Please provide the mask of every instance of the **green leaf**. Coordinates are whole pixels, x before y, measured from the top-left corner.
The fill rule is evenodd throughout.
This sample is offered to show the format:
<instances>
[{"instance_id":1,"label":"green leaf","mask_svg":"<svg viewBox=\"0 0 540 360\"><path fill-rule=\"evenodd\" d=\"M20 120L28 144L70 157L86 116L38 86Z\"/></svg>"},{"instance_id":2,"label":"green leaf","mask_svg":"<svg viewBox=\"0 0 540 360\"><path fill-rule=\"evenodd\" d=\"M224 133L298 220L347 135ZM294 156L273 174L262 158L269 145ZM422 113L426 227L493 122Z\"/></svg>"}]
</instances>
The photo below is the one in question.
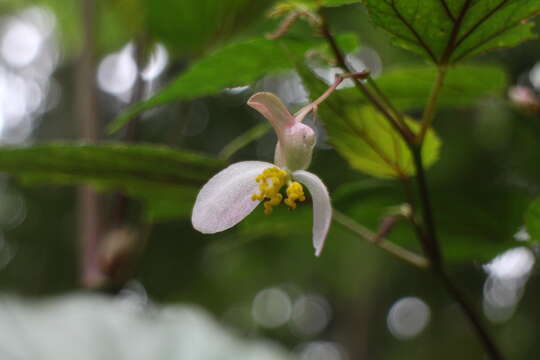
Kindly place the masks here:
<instances>
[{"instance_id":1,"label":"green leaf","mask_svg":"<svg viewBox=\"0 0 540 360\"><path fill-rule=\"evenodd\" d=\"M527 230L531 238L531 241L536 242L540 242L540 198L539 198L532 202L528 209L526 213L525 219L526 225Z\"/></svg>"},{"instance_id":2,"label":"green leaf","mask_svg":"<svg viewBox=\"0 0 540 360\"><path fill-rule=\"evenodd\" d=\"M330 140L340 154L346 158L352 167L367 174L381 178L402 178L414 175L415 171L412 155L404 141L380 113L370 106L361 107L346 107L333 114L329 112L322 113L324 123L329 134ZM430 166L437 160L441 143L434 131L430 130L425 138L424 144L422 149L424 164L426 168ZM410 118L405 120L413 132L417 132L420 127L418 123Z\"/></svg>"},{"instance_id":3,"label":"green leaf","mask_svg":"<svg viewBox=\"0 0 540 360\"><path fill-rule=\"evenodd\" d=\"M221 45L256 21L262 19L267 9L276 0L229 0L225 1L205 0L140 0L144 9L143 13L138 15L147 17L147 29L150 36L163 42L172 50L182 56L199 55L211 48ZM120 10L125 8L125 3L130 3L134 0L114 0L121 2Z\"/></svg>"},{"instance_id":4,"label":"green leaf","mask_svg":"<svg viewBox=\"0 0 540 360\"><path fill-rule=\"evenodd\" d=\"M470 106L477 103L479 99L490 96L499 96L503 95L508 83L508 78L504 70L497 66L483 65L462 65L449 68L444 86L439 99L439 106L451 108ZM437 75L437 70L431 66L402 66L388 69L376 80L377 84L397 108L403 111L423 109L425 106ZM357 98L359 94L357 89L351 88L340 91L345 97Z\"/></svg>"},{"instance_id":5,"label":"green leaf","mask_svg":"<svg viewBox=\"0 0 540 360\"><path fill-rule=\"evenodd\" d=\"M356 3L360 3L362 0L287 0L280 2L277 6L290 4L294 6L296 4L305 5L310 9L315 10L319 9L321 6L326 7L336 7Z\"/></svg>"},{"instance_id":6,"label":"green leaf","mask_svg":"<svg viewBox=\"0 0 540 360\"><path fill-rule=\"evenodd\" d=\"M26 184L40 184L67 185L90 184L102 191L118 191L144 201L147 206L147 216L154 221L167 219L188 215L198 190L209 178L223 167L224 163L215 159L182 150L177 150L163 146L115 144L111 143L96 145L65 143L56 143L23 148L15 147L0 147L0 171L8 173L19 178Z\"/></svg>"},{"instance_id":7,"label":"green leaf","mask_svg":"<svg viewBox=\"0 0 540 360\"><path fill-rule=\"evenodd\" d=\"M466 57L476 55L482 52L496 48L514 46L524 41L534 37L532 30L533 24L526 21L540 11L540 0L376 0L365 0L373 22L390 33L394 41L398 45L426 56L436 63L440 64L457 62Z\"/></svg>"},{"instance_id":8,"label":"green leaf","mask_svg":"<svg viewBox=\"0 0 540 360\"><path fill-rule=\"evenodd\" d=\"M323 2L323 6L330 7L334 7L351 4L360 2L360 0L324 0Z\"/></svg>"},{"instance_id":9,"label":"green leaf","mask_svg":"<svg viewBox=\"0 0 540 360\"><path fill-rule=\"evenodd\" d=\"M181 99L193 99L199 97L218 93L225 88L247 85L252 83L270 72L294 67L294 59L299 54L303 54L312 44L306 41L257 39L244 42L232 44L223 48L193 64L187 71L179 76L167 87L149 99L130 108L118 117L109 127L109 131L113 132L125 125L130 118L145 110Z\"/></svg>"},{"instance_id":10,"label":"green leaf","mask_svg":"<svg viewBox=\"0 0 540 360\"><path fill-rule=\"evenodd\" d=\"M359 105L359 97L356 92L344 91L338 91L333 94L318 107L319 114L329 135L329 139L339 153L346 159L352 167L367 174L381 178L387 178L406 177L414 175L414 165L412 155L407 145L400 136L380 113L370 106L366 105ZM424 164L427 168L437 160L440 146L440 141L433 130L428 130L423 147L423 156ZM323 93L327 87L323 82L315 78L306 67L299 66L298 70L313 99ZM418 131L420 127L415 120L405 119L412 131Z\"/></svg>"}]
</instances>

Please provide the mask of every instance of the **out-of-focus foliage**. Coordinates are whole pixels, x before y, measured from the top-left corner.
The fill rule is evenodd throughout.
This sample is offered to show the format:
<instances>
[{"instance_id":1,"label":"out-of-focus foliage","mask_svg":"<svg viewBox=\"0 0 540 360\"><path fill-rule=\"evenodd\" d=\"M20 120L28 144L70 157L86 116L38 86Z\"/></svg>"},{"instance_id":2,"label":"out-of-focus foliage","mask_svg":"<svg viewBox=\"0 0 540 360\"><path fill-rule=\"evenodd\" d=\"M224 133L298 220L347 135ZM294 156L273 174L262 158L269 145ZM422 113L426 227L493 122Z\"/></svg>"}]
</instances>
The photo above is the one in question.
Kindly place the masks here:
<instances>
[{"instance_id":1,"label":"out-of-focus foliage","mask_svg":"<svg viewBox=\"0 0 540 360\"><path fill-rule=\"evenodd\" d=\"M262 0L258 1L242 0L217 1L213 0L163 0L159 1L147 0L140 0L142 12L139 16L145 16L147 20L146 28L150 36L163 42L176 52L183 55L192 54L196 55L225 42L242 31L249 25L264 18L264 13L275 0ZM118 0L122 5L129 1ZM120 6L118 10L123 11L124 6Z\"/></svg>"},{"instance_id":2,"label":"out-of-focus foliage","mask_svg":"<svg viewBox=\"0 0 540 360\"><path fill-rule=\"evenodd\" d=\"M361 1L359 0L286 0L281 2L281 3L286 4L290 3L291 4L303 4L315 8L323 6L326 7L333 7L345 5L349 4L358 3Z\"/></svg>"},{"instance_id":3,"label":"out-of-focus foliage","mask_svg":"<svg viewBox=\"0 0 540 360\"><path fill-rule=\"evenodd\" d=\"M138 104L128 110L111 125L110 130L115 131L124 125L129 119L142 111L180 99L191 99L202 96L215 94L228 87L234 87L248 85L259 79L270 72L294 67L294 59L310 47L310 42L290 40L280 40L276 41L265 39L256 39L227 46L193 64L189 70L182 74L167 87L156 95L144 102Z\"/></svg>"},{"instance_id":4,"label":"out-of-focus foliage","mask_svg":"<svg viewBox=\"0 0 540 360\"><path fill-rule=\"evenodd\" d=\"M535 243L540 242L540 199L535 199L529 207L526 214L526 227L530 237Z\"/></svg>"},{"instance_id":5,"label":"out-of-focus foliage","mask_svg":"<svg viewBox=\"0 0 540 360\"><path fill-rule=\"evenodd\" d=\"M163 0L159 1L145 0L97 0L95 6L98 21L95 25L97 46L100 53L117 49L128 41L143 36L151 40L166 43L170 50L183 56L196 57L239 34L252 24L263 17L266 10L275 0L262 0L254 2L247 0L230 0L225 2L210 0ZM17 0L8 4L13 8L31 5L42 5L52 9L59 18L60 32L65 48L71 54L76 54L81 44L83 18L85 11L82 2L67 0Z\"/></svg>"},{"instance_id":6,"label":"out-of-focus foliage","mask_svg":"<svg viewBox=\"0 0 540 360\"><path fill-rule=\"evenodd\" d=\"M147 216L153 221L181 217L190 213L191 205L200 186L224 165L221 161L187 151L176 150L165 146L134 145L118 144L90 145L60 143L21 148L1 148L0 153L0 170L15 175L28 184L41 184L74 185L88 183L103 191L120 191L144 201L147 207Z\"/></svg>"},{"instance_id":7,"label":"out-of-focus foliage","mask_svg":"<svg viewBox=\"0 0 540 360\"><path fill-rule=\"evenodd\" d=\"M533 24L525 21L530 17L536 14L540 9L540 2L536 0L472 1L467 0L366 0L365 2L375 23L390 33L396 44L419 53L430 58L435 63L452 63L494 48L514 46L524 41L534 37L532 31Z\"/></svg>"},{"instance_id":8,"label":"out-of-focus foliage","mask_svg":"<svg viewBox=\"0 0 540 360\"><path fill-rule=\"evenodd\" d=\"M525 195L515 188L510 190L501 184L473 187L467 190L462 189L457 185L438 186L434 189L436 202L445 205L437 209L437 223L442 248L446 259L452 263L462 263L466 261L486 261L518 243L512 238L520 217L519 212L511 209L522 207L526 200ZM334 205L356 219L362 219L362 223L372 228L378 227L382 217L394 209L405 201L401 187L389 183L363 180L344 184L336 189L333 194ZM405 223L398 225L387 237L402 245L414 247L417 242L415 235ZM457 224L453 219L462 218L463 220ZM505 219L498 222L494 219Z\"/></svg>"},{"instance_id":9,"label":"out-of-focus foliage","mask_svg":"<svg viewBox=\"0 0 540 360\"><path fill-rule=\"evenodd\" d=\"M324 6L329 6L327 7L334 6L339 6L356 3L360 2L360 0L324 0L323 3Z\"/></svg>"},{"instance_id":10,"label":"out-of-focus foliage","mask_svg":"<svg viewBox=\"0 0 540 360\"><path fill-rule=\"evenodd\" d=\"M439 103L441 107L458 108L474 105L486 97L493 96L501 96L506 88L508 81L506 73L500 67L485 65L461 65L449 68L443 91L440 95ZM395 106L401 110L406 111L421 109L425 106L437 74L437 70L431 66L402 66L388 69L377 79L377 84L390 99ZM342 95L353 99L364 98L355 89L341 90Z\"/></svg>"}]
</instances>

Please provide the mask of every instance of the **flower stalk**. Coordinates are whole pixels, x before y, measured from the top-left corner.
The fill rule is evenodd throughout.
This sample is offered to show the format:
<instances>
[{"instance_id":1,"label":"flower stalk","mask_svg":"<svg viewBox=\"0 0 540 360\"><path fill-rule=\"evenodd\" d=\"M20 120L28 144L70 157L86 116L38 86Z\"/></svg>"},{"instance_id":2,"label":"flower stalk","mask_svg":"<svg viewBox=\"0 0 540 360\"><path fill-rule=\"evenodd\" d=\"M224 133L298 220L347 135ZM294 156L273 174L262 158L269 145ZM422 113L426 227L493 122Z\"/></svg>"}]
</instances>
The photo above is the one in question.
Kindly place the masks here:
<instances>
[{"instance_id":1,"label":"flower stalk","mask_svg":"<svg viewBox=\"0 0 540 360\"><path fill-rule=\"evenodd\" d=\"M333 212L333 220L343 226L356 235L377 246L401 260L419 268L424 269L429 268L429 260L422 256L412 252L384 238L373 232L338 210L334 209Z\"/></svg>"}]
</instances>

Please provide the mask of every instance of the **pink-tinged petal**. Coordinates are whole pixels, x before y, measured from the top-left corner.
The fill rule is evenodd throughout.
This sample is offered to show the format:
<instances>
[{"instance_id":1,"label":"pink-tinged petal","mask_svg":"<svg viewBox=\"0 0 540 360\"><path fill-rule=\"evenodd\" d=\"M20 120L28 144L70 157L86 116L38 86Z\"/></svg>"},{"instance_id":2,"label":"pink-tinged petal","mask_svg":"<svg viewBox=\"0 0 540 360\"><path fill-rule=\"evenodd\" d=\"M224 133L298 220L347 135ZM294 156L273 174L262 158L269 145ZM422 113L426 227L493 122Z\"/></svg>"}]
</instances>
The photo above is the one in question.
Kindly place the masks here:
<instances>
[{"instance_id":1,"label":"pink-tinged petal","mask_svg":"<svg viewBox=\"0 0 540 360\"><path fill-rule=\"evenodd\" d=\"M295 120L279 97L269 92L259 92L250 97L247 104L262 114L272 125L280 139L285 129L294 125L295 124Z\"/></svg>"},{"instance_id":2,"label":"pink-tinged petal","mask_svg":"<svg viewBox=\"0 0 540 360\"><path fill-rule=\"evenodd\" d=\"M258 191L258 184L255 179L266 168L274 167L274 164L257 161L246 161L233 164L220 172L210 179L203 187L198 194L192 213L192 223L194 228L203 233L209 234L223 231L232 227L249 215L260 202L251 200L251 196Z\"/></svg>"},{"instance_id":3,"label":"pink-tinged petal","mask_svg":"<svg viewBox=\"0 0 540 360\"><path fill-rule=\"evenodd\" d=\"M313 203L313 245L315 249L315 255L319 256L323 249L330 225L332 217L332 208L328 191L323 182L315 175L306 171L301 170L293 172L293 178L303 184L307 187L311 195Z\"/></svg>"}]
</instances>

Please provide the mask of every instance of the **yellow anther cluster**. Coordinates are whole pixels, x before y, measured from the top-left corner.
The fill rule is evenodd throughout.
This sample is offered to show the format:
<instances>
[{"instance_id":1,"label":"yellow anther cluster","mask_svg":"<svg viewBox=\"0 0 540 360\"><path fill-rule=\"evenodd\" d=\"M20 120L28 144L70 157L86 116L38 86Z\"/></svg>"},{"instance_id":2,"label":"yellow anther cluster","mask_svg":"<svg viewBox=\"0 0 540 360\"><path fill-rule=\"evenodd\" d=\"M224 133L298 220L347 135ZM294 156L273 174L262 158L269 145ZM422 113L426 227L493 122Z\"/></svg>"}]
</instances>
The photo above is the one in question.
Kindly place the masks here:
<instances>
[{"instance_id":1,"label":"yellow anther cluster","mask_svg":"<svg viewBox=\"0 0 540 360\"><path fill-rule=\"evenodd\" d=\"M287 194L287 199L283 202L287 205L292 209L295 209L297 205L296 202L298 201L302 202L306 200L302 185L300 183L296 182L292 182L288 187L286 192Z\"/></svg>"},{"instance_id":2,"label":"yellow anther cluster","mask_svg":"<svg viewBox=\"0 0 540 360\"><path fill-rule=\"evenodd\" d=\"M265 169L256 179L259 184L260 193L252 195L252 200L261 200L269 199L264 202L265 214L271 214L273 210L272 207L280 204L283 198L280 192L281 187L286 183L288 176L286 172L278 168Z\"/></svg>"},{"instance_id":3,"label":"yellow anther cluster","mask_svg":"<svg viewBox=\"0 0 540 360\"><path fill-rule=\"evenodd\" d=\"M264 203L264 211L267 215L272 213L273 207L278 205L283 201L283 196L280 192L281 188L287 183L289 184L286 191L287 197L283 202L292 209L296 209L296 201L304 201L305 197L302 185L297 182L291 182L287 172L278 168L270 168L264 170L255 180L259 183L259 191L261 192L252 195L252 200L257 200L261 201L266 200Z\"/></svg>"}]
</instances>

